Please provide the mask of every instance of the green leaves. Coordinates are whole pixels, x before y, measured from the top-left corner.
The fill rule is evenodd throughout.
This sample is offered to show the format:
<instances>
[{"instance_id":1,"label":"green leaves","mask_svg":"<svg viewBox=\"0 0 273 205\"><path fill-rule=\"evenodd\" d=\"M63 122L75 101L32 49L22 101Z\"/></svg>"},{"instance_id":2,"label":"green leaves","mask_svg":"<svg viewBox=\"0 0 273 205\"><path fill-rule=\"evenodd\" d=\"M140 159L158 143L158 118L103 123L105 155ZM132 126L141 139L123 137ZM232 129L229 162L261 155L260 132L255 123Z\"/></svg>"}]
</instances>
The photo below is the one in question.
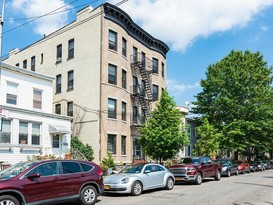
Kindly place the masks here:
<instances>
[{"instance_id":1,"label":"green leaves","mask_svg":"<svg viewBox=\"0 0 273 205\"><path fill-rule=\"evenodd\" d=\"M145 153L152 158L160 161L169 159L175 156L178 152L187 143L188 135L187 131L182 124L182 114L179 109L177 109L176 105L172 97L170 97L166 91L163 91L162 95L151 116L146 123L142 125L141 129L141 133L140 142Z\"/></svg>"}]
</instances>

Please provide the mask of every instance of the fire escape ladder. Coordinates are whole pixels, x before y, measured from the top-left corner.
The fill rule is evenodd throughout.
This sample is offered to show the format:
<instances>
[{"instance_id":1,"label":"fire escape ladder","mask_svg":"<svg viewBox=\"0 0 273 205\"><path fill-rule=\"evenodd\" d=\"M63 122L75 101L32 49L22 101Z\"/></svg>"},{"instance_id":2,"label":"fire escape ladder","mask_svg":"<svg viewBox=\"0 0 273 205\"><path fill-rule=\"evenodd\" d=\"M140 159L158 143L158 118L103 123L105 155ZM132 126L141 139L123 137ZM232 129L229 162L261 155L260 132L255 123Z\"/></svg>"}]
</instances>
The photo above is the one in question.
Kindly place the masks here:
<instances>
[{"instance_id":1,"label":"fire escape ladder","mask_svg":"<svg viewBox=\"0 0 273 205\"><path fill-rule=\"evenodd\" d=\"M148 73L148 71L146 71L145 66L146 68L145 64L141 64L143 65L139 67L140 73L140 74L142 78L145 83L144 88L145 86L145 92L149 101L152 101L153 98L151 86L150 77Z\"/></svg>"}]
</instances>

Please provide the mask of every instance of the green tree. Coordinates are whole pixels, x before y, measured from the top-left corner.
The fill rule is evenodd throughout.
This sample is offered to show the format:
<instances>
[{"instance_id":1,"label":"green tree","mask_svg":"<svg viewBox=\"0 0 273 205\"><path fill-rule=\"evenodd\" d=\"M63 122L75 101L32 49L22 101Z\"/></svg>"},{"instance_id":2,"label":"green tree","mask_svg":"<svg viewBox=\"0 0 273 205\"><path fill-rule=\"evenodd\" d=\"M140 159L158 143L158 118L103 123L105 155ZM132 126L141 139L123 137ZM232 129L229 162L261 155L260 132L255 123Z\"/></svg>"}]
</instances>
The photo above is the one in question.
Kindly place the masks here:
<instances>
[{"instance_id":1,"label":"green tree","mask_svg":"<svg viewBox=\"0 0 273 205\"><path fill-rule=\"evenodd\" d=\"M204 118L203 121L202 125L197 128L198 134L198 138L194 152L195 155L202 156L208 156L212 157L217 155L217 153L219 150L219 140L221 136L221 134L208 122L207 118Z\"/></svg>"},{"instance_id":2,"label":"green tree","mask_svg":"<svg viewBox=\"0 0 273 205\"><path fill-rule=\"evenodd\" d=\"M272 121L273 117L272 100L273 98L271 85L272 81L272 70L267 65L262 56L259 52L253 53L249 51L231 51L230 54L215 64L209 66L206 75L206 79L201 80L201 85L204 90L196 96L197 100L194 104L193 112L197 114L201 114L202 118L206 117L211 125L213 125L223 135L220 139L220 146L222 150L237 151L245 153L249 156L253 150L268 150L268 145L272 140L271 134L273 125Z\"/></svg>"},{"instance_id":3,"label":"green tree","mask_svg":"<svg viewBox=\"0 0 273 205\"><path fill-rule=\"evenodd\" d=\"M188 132L182 124L182 115L180 111L177 107L172 97L170 97L166 91L163 91L160 99L155 108L152 112L150 117L145 124L142 125L141 130L140 144L141 144L145 154L149 156L155 160L159 160L161 164L163 161L174 157L183 146L187 143L188 137Z\"/></svg>"},{"instance_id":4,"label":"green tree","mask_svg":"<svg viewBox=\"0 0 273 205\"><path fill-rule=\"evenodd\" d=\"M78 150L85 156L87 160L92 161L94 159L93 154L93 150L91 146L87 144L83 144L79 139L77 136L72 136L71 139L71 148L75 150L77 149Z\"/></svg>"}]
</instances>

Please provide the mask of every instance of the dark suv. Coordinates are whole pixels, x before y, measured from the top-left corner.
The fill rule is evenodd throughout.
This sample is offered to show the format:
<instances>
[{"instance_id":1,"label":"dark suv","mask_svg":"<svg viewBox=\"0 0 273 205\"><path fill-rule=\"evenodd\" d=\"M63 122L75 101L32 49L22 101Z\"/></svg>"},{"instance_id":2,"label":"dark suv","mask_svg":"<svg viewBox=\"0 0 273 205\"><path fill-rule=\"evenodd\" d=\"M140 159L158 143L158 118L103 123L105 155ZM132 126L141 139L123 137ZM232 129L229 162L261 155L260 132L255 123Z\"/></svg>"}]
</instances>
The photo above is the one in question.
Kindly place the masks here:
<instances>
[{"instance_id":1,"label":"dark suv","mask_svg":"<svg viewBox=\"0 0 273 205\"><path fill-rule=\"evenodd\" d=\"M222 175L225 176L229 177L233 174L238 175L239 171L238 170L238 165L235 160L231 159L218 159L214 161L217 162L218 162L222 164Z\"/></svg>"},{"instance_id":2,"label":"dark suv","mask_svg":"<svg viewBox=\"0 0 273 205\"><path fill-rule=\"evenodd\" d=\"M60 202L73 201L79 200L84 205L91 205L95 204L99 195L103 189L102 169L95 163L86 161L70 160L48 160L44 161L31 161L18 163L0 172L0 204L18 205L39 204L51 204Z\"/></svg>"}]
</instances>

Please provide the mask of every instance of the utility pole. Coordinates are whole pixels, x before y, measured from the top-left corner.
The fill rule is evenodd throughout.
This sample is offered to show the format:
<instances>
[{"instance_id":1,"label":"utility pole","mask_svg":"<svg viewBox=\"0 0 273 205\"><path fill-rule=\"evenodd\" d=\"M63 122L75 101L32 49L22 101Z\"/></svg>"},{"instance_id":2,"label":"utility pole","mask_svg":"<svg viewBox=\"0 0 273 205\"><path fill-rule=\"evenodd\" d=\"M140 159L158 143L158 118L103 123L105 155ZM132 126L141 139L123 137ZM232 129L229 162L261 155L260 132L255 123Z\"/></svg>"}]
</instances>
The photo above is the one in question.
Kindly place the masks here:
<instances>
[{"instance_id":1,"label":"utility pole","mask_svg":"<svg viewBox=\"0 0 273 205\"><path fill-rule=\"evenodd\" d=\"M4 16L5 0L2 0L2 12L0 18L0 65L1 67L2 59L2 46L3 32Z\"/></svg>"}]
</instances>

